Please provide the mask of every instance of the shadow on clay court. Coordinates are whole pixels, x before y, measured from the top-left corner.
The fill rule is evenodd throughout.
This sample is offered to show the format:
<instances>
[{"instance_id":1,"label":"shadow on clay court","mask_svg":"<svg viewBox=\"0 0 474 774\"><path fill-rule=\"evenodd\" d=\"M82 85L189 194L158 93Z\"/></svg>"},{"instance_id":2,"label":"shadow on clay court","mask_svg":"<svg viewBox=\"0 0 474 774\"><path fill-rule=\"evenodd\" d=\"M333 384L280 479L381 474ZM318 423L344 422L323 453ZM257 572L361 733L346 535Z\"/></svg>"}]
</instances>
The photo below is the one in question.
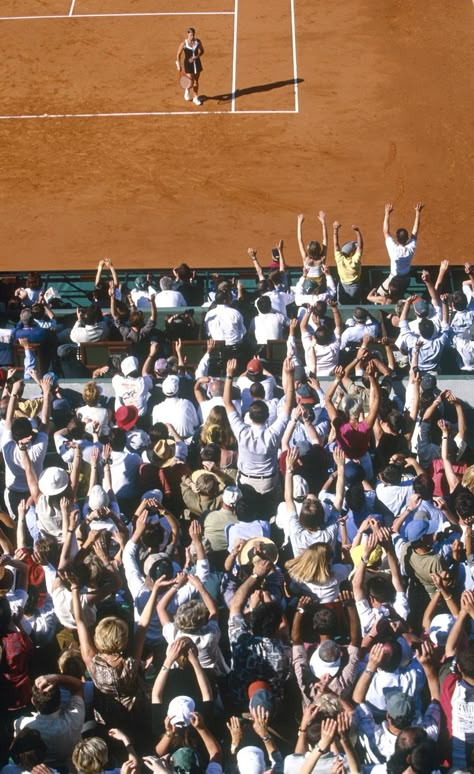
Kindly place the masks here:
<instances>
[{"instance_id":1,"label":"shadow on clay court","mask_svg":"<svg viewBox=\"0 0 474 774\"><path fill-rule=\"evenodd\" d=\"M291 86L304 82L303 78L297 78L263 84L242 89L238 89L234 92L230 92L211 96L202 94L200 98L202 102L209 101L225 102L234 99L251 94L269 91L287 86Z\"/></svg>"}]
</instances>

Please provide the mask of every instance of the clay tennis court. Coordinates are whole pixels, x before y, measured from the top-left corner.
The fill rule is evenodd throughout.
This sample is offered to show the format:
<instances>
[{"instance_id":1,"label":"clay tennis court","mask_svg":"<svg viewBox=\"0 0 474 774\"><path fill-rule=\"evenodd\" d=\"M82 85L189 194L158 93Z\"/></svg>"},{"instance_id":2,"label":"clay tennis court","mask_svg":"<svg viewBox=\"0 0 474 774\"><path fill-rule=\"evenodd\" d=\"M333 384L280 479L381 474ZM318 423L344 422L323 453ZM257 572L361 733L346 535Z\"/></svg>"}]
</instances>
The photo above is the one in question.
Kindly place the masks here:
<instances>
[{"instance_id":1,"label":"clay tennis court","mask_svg":"<svg viewBox=\"0 0 474 774\"><path fill-rule=\"evenodd\" d=\"M394 225L412 224L413 202L426 201L416 263L422 265L447 257L457 263L472 258L473 210L473 3L469 0L445 1L359 0L331 3L318 0L23 0L2 0L0 12L2 102L0 108L1 270L90 268L107 255L120 267L168 267L184 260L195 266L229 266L247 262L246 247L254 245L264 257L278 238L286 239L288 261L296 262L296 212L306 212L305 237L319 236L316 212L322 207L346 226L358 222L366 239L365 262L375 264L387 262L380 231L385 200L395 202ZM175 67L176 50L191 24L204 45L201 107L184 102Z\"/></svg>"}]
</instances>

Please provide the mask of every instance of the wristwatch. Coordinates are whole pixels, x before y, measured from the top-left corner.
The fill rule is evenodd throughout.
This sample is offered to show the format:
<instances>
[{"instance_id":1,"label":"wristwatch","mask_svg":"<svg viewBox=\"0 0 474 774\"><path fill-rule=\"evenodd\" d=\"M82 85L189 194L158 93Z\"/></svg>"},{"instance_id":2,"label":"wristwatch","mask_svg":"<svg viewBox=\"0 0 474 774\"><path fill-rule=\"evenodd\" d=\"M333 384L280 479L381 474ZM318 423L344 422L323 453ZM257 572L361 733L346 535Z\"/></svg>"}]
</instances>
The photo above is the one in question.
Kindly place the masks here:
<instances>
[{"instance_id":1,"label":"wristwatch","mask_svg":"<svg viewBox=\"0 0 474 774\"><path fill-rule=\"evenodd\" d=\"M319 743L317 743L314 749L318 752L323 755L327 753L327 750L320 747Z\"/></svg>"}]
</instances>

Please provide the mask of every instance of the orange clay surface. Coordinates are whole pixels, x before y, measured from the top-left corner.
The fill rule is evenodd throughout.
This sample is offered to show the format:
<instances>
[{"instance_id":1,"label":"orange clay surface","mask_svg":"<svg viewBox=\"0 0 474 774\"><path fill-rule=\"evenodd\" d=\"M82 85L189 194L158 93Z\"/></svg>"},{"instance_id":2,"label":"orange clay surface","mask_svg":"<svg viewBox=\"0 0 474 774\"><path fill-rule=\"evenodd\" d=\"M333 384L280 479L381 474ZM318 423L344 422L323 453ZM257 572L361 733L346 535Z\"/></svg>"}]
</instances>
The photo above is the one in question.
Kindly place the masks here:
<instances>
[{"instance_id":1,"label":"orange clay surface","mask_svg":"<svg viewBox=\"0 0 474 774\"><path fill-rule=\"evenodd\" d=\"M381 228L385 200L394 202L393 227L412 224L414 202L425 201L416 265L427 265L447 256L455 264L473 258L473 140L474 6L471 0L349 0L294 0L296 54L292 42L292 9L290 0L239 0L236 26L232 0L4 0L0 4L1 63L0 148L0 270L92 268L100 257L111 257L118 267L168 267L184 260L193 266L248 265L247 246L255 246L264 265L276 240L284 237L288 263L297 263L296 213L305 212L304 240L321 237L316 211L326 209L330 226L335 218L342 222L341 241L349 239L351 223L359 224L366 240L365 263L386 264ZM202 108L184 101L175 66L176 50L191 24L206 48L201 79ZM76 116L99 113L143 113L136 116ZM42 114L73 114L69 117L48 118ZM162 15L92 16L121 13ZM300 83L294 87L295 59ZM15 16L56 18L4 19ZM233 81L238 92L232 100Z\"/></svg>"}]
</instances>

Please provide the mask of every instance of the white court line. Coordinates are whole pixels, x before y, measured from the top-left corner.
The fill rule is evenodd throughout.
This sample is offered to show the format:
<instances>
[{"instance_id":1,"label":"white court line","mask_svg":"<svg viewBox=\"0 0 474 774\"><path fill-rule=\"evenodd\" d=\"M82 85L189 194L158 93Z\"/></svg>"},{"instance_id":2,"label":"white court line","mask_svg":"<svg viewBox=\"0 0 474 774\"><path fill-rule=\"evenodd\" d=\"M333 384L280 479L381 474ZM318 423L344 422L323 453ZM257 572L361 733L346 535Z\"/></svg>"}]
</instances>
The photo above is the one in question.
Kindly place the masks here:
<instances>
[{"instance_id":1,"label":"white court line","mask_svg":"<svg viewBox=\"0 0 474 774\"><path fill-rule=\"evenodd\" d=\"M233 11L198 12L192 11L188 12L158 12L114 13L82 14L76 13L73 18L105 18L128 17L150 17L173 16L195 16L234 15ZM67 15L58 15L26 16L12 16L0 17L0 21L6 21L25 20L29 21L38 20L65 19L71 18L72 14L71 12ZM73 0L71 10L74 10L74 6L75 0Z\"/></svg>"},{"instance_id":2,"label":"white court line","mask_svg":"<svg viewBox=\"0 0 474 774\"><path fill-rule=\"evenodd\" d=\"M214 111L165 111L143 112L121 112L99 113L83 113L79 114L71 113L49 114L0 115L0 121L15 120L35 120L72 118L76 118L141 117L175 116L180 115L192 116L207 115L232 115L230 110L218 110ZM239 110L233 115L251 114L296 114L296 110Z\"/></svg>"},{"instance_id":3,"label":"white court line","mask_svg":"<svg viewBox=\"0 0 474 774\"><path fill-rule=\"evenodd\" d=\"M290 0L291 8L292 41L293 61L294 84L295 106L295 112L299 113L299 98L298 81L297 83L298 75L297 65L296 46L295 12L294 5L294 0Z\"/></svg>"},{"instance_id":4,"label":"white court line","mask_svg":"<svg viewBox=\"0 0 474 774\"><path fill-rule=\"evenodd\" d=\"M232 99L231 111L235 113L235 103L236 81L237 59L237 48L238 20L238 16L239 0L234 0L234 30L233 51L232 74L232 85L231 89Z\"/></svg>"},{"instance_id":5,"label":"white court line","mask_svg":"<svg viewBox=\"0 0 474 774\"><path fill-rule=\"evenodd\" d=\"M70 18L73 15L74 9L75 4L76 0L72 0L70 9L69 14Z\"/></svg>"}]
</instances>

